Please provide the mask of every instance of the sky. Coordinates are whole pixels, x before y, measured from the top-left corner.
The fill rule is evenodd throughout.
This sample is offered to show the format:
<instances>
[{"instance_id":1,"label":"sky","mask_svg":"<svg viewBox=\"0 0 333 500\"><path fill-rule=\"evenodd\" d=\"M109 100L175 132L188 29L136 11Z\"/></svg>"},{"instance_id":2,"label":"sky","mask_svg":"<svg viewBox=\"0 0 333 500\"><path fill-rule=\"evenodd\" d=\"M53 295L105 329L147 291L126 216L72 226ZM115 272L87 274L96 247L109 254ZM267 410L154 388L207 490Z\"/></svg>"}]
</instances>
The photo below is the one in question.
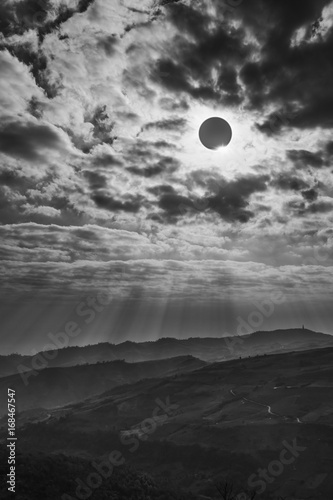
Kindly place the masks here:
<instances>
[{"instance_id":1,"label":"sky","mask_svg":"<svg viewBox=\"0 0 333 500\"><path fill-rule=\"evenodd\" d=\"M330 299L333 288L333 174L333 2L325 0L141 0L2 0L0 7L0 260L0 353L27 352L45 347L49 332L59 332L70 318L82 326L80 335L69 342L80 345L89 343L155 340L163 336L177 337L234 335L243 320L248 326L241 331L305 326L331 334L333 315ZM197 134L204 119L216 116L226 119L233 130L230 145L216 150L205 149ZM105 304L90 322L76 312L81 303L103 295ZM268 314L256 315L265 301Z\"/></svg>"}]
</instances>

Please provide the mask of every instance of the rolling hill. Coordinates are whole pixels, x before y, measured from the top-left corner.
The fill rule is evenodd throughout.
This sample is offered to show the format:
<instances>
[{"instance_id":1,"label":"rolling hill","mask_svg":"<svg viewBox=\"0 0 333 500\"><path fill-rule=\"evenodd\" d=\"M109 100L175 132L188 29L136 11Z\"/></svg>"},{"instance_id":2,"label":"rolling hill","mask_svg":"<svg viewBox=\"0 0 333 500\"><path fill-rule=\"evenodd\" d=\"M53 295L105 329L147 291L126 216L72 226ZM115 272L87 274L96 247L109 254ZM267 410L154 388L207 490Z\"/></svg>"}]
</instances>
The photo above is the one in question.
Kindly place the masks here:
<instances>
[{"instance_id":1,"label":"rolling hill","mask_svg":"<svg viewBox=\"0 0 333 500\"><path fill-rule=\"evenodd\" d=\"M47 358L43 352L34 356L23 356L15 354L7 356L0 356L0 376L5 376L34 369L57 367L65 367L83 364L93 364L106 361L123 360L131 363L191 355L204 361L212 362L238 358L240 356L253 356L257 354L264 354L311 349L323 347L333 346L333 336L305 329L289 329L287 330L262 331L242 336L215 338L191 338L182 340L171 338L162 338L154 342L146 342L138 343L129 341L118 344L103 343L81 347L68 347L48 352Z\"/></svg>"},{"instance_id":2,"label":"rolling hill","mask_svg":"<svg viewBox=\"0 0 333 500\"><path fill-rule=\"evenodd\" d=\"M42 408L46 409L73 403L100 393L119 385L132 383L144 379L169 376L178 373L182 373L203 367L206 363L191 356L186 356L154 361L135 363L128 363L122 360L98 363L91 365L80 365L63 368L48 368L35 372L25 380L18 374L0 378L0 393L6 393L8 387L16 390L17 407L18 411L37 408ZM6 400L2 398L0 404L0 415L6 413L7 409Z\"/></svg>"},{"instance_id":3,"label":"rolling hill","mask_svg":"<svg viewBox=\"0 0 333 500\"><path fill-rule=\"evenodd\" d=\"M333 347L300 352L266 355L209 364L195 370L163 377L142 380L125 385L118 386L80 402L44 412L21 412L19 427L21 452L64 454L68 456L104 457L114 449L121 450L128 465L150 472L157 480L166 479L181 488L210 499L218 498L214 484L226 478L243 489L247 486L250 478L257 475L259 469L265 469L278 460L283 448L297 445L301 450L296 459L268 484L262 498L285 497L330 500L333 480L329 474L332 466L333 432L333 408L331 395L333 383ZM0 436L5 437L5 420Z\"/></svg>"}]
</instances>

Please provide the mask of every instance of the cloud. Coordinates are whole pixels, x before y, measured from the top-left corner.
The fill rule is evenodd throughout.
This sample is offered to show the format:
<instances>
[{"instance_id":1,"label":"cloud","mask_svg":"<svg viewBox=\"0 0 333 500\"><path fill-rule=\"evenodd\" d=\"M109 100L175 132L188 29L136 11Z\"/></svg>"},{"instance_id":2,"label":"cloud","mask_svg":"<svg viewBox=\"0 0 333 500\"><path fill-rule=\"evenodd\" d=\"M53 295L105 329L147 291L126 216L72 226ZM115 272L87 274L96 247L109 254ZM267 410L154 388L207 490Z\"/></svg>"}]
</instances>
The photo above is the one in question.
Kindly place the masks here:
<instances>
[{"instance_id":1,"label":"cloud","mask_svg":"<svg viewBox=\"0 0 333 500\"><path fill-rule=\"evenodd\" d=\"M324 201L320 201L310 204L307 210L312 213L327 213L333 211L333 202L331 201L326 201L322 200Z\"/></svg>"},{"instance_id":2,"label":"cloud","mask_svg":"<svg viewBox=\"0 0 333 500\"><path fill-rule=\"evenodd\" d=\"M162 174L169 174L174 172L178 169L180 165L179 161L173 158L168 156L164 156L156 162L150 165L145 168L139 168L134 166L128 168L128 172L129 171L137 175L143 176L148 178L156 176Z\"/></svg>"},{"instance_id":3,"label":"cloud","mask_svg":"<svg viewBox=\"0 0 333 500\"><path fill-rule=\"evenodd\" d=\"M316 189L312 188L304 190L301 193L303 197L306 201L311 202L315 201L318 197L318 192Z\"/></svg>"},{"instance_id":4,"label":"cloud","mask_svg":"<svg viewBox=\"0 0 333 500\"><path fill-rule=\"evenodd\" d=\"M42 6L38 0L33 0L30 2L27 0L23 0L19 2L10 2L9 0L5 0L2 4L0 10L1 15L0 30L6 37L15 34L22 34L24 31L37 26L39 22L43 22L47 17L48 11L51 6L51 2L47 1Z\"/></svg>"},{"instance_id":5,"label":"cloud","mask_svg":"<svg viewBox=\"0 0 333 500\"><path fill-rule=\"evenodd\" d=\"M188 198L184 196L178 194L174 192L169 193L163 193L160 197L158 203L159 208L163 210L166 217L166 222L173 222L182 215L189 213L195 213L195 208L192 201ZM162 215L162 221L164 218Z\"/></svg>"},{"instance_id":6,"label":"cloud","mask_svg":"<svg viewBox=\"0 0 333 500\"><path fill-rule=\"evenodd\" d=\"M177 94L184 93L198 100L220 102L230 105L240 104L243 99L242 90L237 81L237 73L235 66L249 53L249 49L243 42L244 32L240 29L231 28L223 20L223 14L220 20L217 15L215 23L209 13L204 10L180 3L173 3L167 7L167 19L176 27L178 31L170 48L168 58L159 58L152 69L152 79L161 86ZM212 78L212 70L216 71L216 76Z\"/></svg>"},{"instance_id":7,"label":"cloud","mask_svg":"<svg viewBox=\"0 0 333 500\"><path fill-rule=\"evenodd\" d=\"M270 178L266 175L254 176L241 177L233 181L222 183L218 191L214 196L208 197L208 207L215 211L225 220L229 222L237 221L243 223L247 222L250 218L254 217L255 214L247 209L249 203L249 199L252 194L259 192L263 192L267 190L267 184Z\"/></svg>"},{"instance_id":8,"label":"cloud","mask_svg":"<svg viewBox=\"0 0 333 500\"><path fill-rule=\"evenodd\" d=\"M22 187L26 185L25 184L24 179L20 177L17 173L10 170L3 170L0 174L0 186L18 187Z\"/></svg>"},{"instance_id":9,"label":"cloud","mask_svg":"<svg viewBox=\"0 0 333 500\"><path fill-rule=\"evenodd\" d=\"M37 86L43 90L48 98L52 98L55 97L61 88L61 84L59 78L53 81L51 81L48 69L48 60L44 53L39 49L33 48L29 42L23 42L25 43L12 45L4 43L5 44L0 44L0 49L7 49L9 53L22 63L28 67L35 80Z\"/></svg>"},{"instance_id":10,"label":"cloud","mask_svg":"<svg viewBox=\"0 0 333 500\"><path fill-rule=\"evenodd\" d=\"M215 194L208 193L202 197L188 196L184 196L177 193L174 189L163 186L158 187L154 192L160 194L158 205L164 212L161 216L163 221L165 216L167 222L174 222L181 217L190 215L192 216L201 212L215 212L224 220L229 223L236 222L244 223L256 215L247 209L252 194L266 191L269 177L265 175L259 176L249 175L230 181L220 178L219 179L206 177L198 181L208 189L214 186ZM197 172L195 175L197 179Z\"/></svg>"},{"instance_id":11,"label":"cloud","mask_svg":"<svg viewBox=\"0 0 333 500\"><path fill-rule=\"evenodd\" d=\"M107 178L103 175L99 174L98 172L92 171L87 171L87 170L83 172L84 177L86 177L89 183L90 187L93 191L100 189L105 188L107 183Z\"/></svg>"},{"instance_id":12,"label":"cloud","mask_svg":"<svg viewBox=\"0 0 333 500\"><path fill-rule=\"evenodd\" d=\"M100 145L112 145L117 138L113 131L115 124L114 120L110 116L110 111L108 110L106 105L99 105L90 112L86 111L83 117L83 123L84 129L74 130L68 126L63 126L61 127L68 135L71 138L73 145L85 154L92 152L93 149Z\"/></svg>"},{"instance_id":13,"label":"cloud","mask_svg":"<svg viewBox=\"0 0 333 500\"><path fill-rule=\"evenodd\" d=\"M140 208L141 202L140 198L129 197L129 199L125 200L117 200L110 196L106 193L93 194L92 199L96 204L100 208L110 211L138 212Z\"/></svg>"},{"instance_id":14,"label":"cloud","mask_svg":"<svg viewBox=\"0 0 333 500\"><path fill-rule=\"evenodd\" d=\"M97 44L98 48L102 48L105 52L107 56L115 55L114 54L115 46L118 42L117 38L113 35L106 35L100 37Z\"/></svg>"},{"instance_id":15,"label":"cloud","mask_svg":"<svg viewBox=\"0 0 333 500\"><path fill-rule=\"evenodd\" d=\"M37 87L28 67L27 67L7 51L0 51L0 66L2 77L0 84L0 105L3 117L12 116L17 120L17 114L21 115L24 114L29 100L34 99L38 101L43 99L43 93L41 89Z\"/></svg>"},{"instance_id":16,"label":"cloud","mask_svg":"<svg viewBox=\"0 0 333 500\"><path fill-rule=\"evenodd\" d=\"M35 122L28 122L24 123L11 121L0 124L0 151L5 154L31 161L39 161L43 160L46 150L55 150L65 148L64 140L56 129L47 124L43 125Z\"/></svg>"},{"instance_id":17,"label":"cloud","mask_svg":"<svg viewBox=\"0 0 333 500\"><path fill-rule=\"evenodd\" d=\"M298 200L292 200L287 203L288 208L298 217L303 217L309 214L318 214L327 213L333 211L333 202L329 199L322 199L316 202L317 196L316 192L305 192L305 196L303 192L302 194L304 199L310 203L306 204L304 201Z\"/></svg>"},{"instance_id":18,"label":"cloud","mask_svg":"<svg viewBox=\"0 0 333 500\"><path fill-rule=\"evenodd\" d=\"M42 42L45 36L58 28L75 14L85 12L94 0L74 0L69 8L70 3L66 0L46 0L42 2L39 0L23 0L12 2L8 0L4 0L0 11L1 15L0 32L7 37L16 34L22 35L26 30L37 29L40 40Z\"/></svg>"},{"instance_id":19,"label":"cloud","mask_svg":"<svg viewBox=\"0 0 333 500\"><path fill-rule=\"evenodd\" d=\"M308 185L303 179L296 176L290 173L280 173L276 178L272 180L271 185L280 189L284 191L292 190L295 191L299 191L304 188L308 187Z\"/></svg>"},{"instance_id":20,"label":"cloud","mask_svg":"<svg viewBox=\"0 0 333 500\"><path fill-rule=\"evenodd\" d=\"M244 5L242 9L236 9L236 15L242 16L245 24L257 34L260 44L256 61L247 61L240 72L241 79L246 88L246 93L252 107L258 109L269 110L265 124L266 128L260 127L262 131L267 133L267 126L277 112L285 127L310 128L317 126L328 128L332 126L332 97L329 88L333 68L330 59L330 53L332 49L332 34L316 44L302 44L296 47L291 41L295 32L302 26L314 27L324 8L330 1L325 0L314 3L310 1L301 3L295 2L289 4L282 2L278 5L265 4L259 1L250 5ZM273 133L279 132L278 126ZM293 115L292 121L287 117Z\"/></svg>"},{"instance_id":21,"label":"cloud","mask_svg":"<svg viewBox=\"0 0 333 500\"><path fill-rule=\"evenodd\" d=\"M38 27L38 36L41 43L47 34L51 33L56 30L64 23L70 19L73 15L77 14L81 14L87 11L90 6L95 0L76 0L74 8L72 7L68 8L67 3L68 2L60 3L58 11L55 16L52 20L47 20L42 26ZM40 11L38 14L40 15Z\"/></svg>"},{"instance_id":22,"label":"cloud","mask_svg":"<svg viewBox=\"0 0 333 500\"><path fill-rule=\"evenodd\" d=\"M236 263L231 261L219 262L212 260L201 262L198 269L198 261L148 260L143 259L137 261L87 262L79 262L17 263L15 268L2 267L1 272L1 281L7 284L4 288L8 297L28 290L39 299L46 294L54 299L79 300L84 295L91 295L101 292L108 293L110 298L149 302L163 300L171 296L174 301L191 301L211 304L217 299L221 305L232 296L237 304L259 300L274 292L283 292L284 300L293 303L311 298L313 304L324 298L328 291L332 291L332 271L328 268L323 269L319 266L310 266L306 269L290 265L272 269L268 266L256 263ZM131 293L140 286L140 296ZM325 293L321 284L323 280L327 285ZM303 292L311 289L310 295Z\"/></svg>"},{"instance_id":23,"label":"cloud","mask_svg":"<svg viewBox=\"0 0 333 500\"><path fill-rule=\"evenodd\" d=\"M288 150L287 153L288 158L293 162L296 168L304 168L309 167L320 168L324 165L324 161L322 157L317 153L313 153L309 151L303 150Z\"/></svg>"},{"instance_id":24,"label":"cloud","mask_svg":"<svg viewBox=\"0 0 333 500\"><path fill-rule=\"evenodd\" d=\"M93 133L93 137L97 139L99 143L112 144L115 139L111 134L114 127L114 122L110 118L109 114L108 114L106 105L102 106L98 106L95 110L91 118L87 120L94 126Z\"/></svg>"},{"instance_id":25,"label":"cloud","mask_svg":"<svg viewBox=\"0 0 333 500\"><path fill-rule=\"evenodd\" d=\"M160 120L159 121L147 123L142 129L142 131L153 129L156 129L170 131L179 131L183 130L187 123L187 120L184 118L174 118L170 119Z\"/></svg>"},{"instance_id":26,"label":"cloud","mask_svg":"<svg viewBox=\"0 0 333 500\"><path fill-rule=\"evenodd\" d=\"M333 141L329 141L326 145L326 148L325 146L327 156L330 158L333 156Z\"/></svg>"}]
</instances>

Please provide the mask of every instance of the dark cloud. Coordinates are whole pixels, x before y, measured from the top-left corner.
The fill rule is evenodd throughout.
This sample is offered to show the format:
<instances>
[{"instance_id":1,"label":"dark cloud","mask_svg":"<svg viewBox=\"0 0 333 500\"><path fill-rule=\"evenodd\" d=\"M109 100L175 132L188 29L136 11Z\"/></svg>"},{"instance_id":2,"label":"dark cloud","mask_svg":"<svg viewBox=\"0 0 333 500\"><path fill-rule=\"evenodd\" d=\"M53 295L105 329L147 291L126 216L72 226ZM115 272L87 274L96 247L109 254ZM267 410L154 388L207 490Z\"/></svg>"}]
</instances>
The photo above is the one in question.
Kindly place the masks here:
<instances>
[{"instance_id":1,"label":"dark cloud","mask_svg":"<svg viewBox=\"0 0 333 500\"><path fill-rule=\"evenodd\" d=\"M174 49L168 58L162 58L155 63L151 73L152 79L164 87L176 93L182 92L188 94L195 99L215 101L230 105L238 104L243 100L241 88L237 81L237 73L235 69L236 62L242 62L249 53L249 48L243 43L244 33L242 29L235 29L221 21L216 29L212 28L210 16L198 9L179 3L168 6L167 11L168 19L178 28L179 32L174 39ZM212 81L212 69L217 70L218 75L216 83Z\"/></svg>"},{"instance_id":2,"label":"dark cloud","mask_svg":"<svg viewBox=\"0 0 333 500\"><path fill-rule=\"evenodd\" d=\"M84 171L83 173L84 177L88 180L90 188L93 190L97 190L103 188L105 188L107 183L107 179L105 176L93 171Z\"/></svg>"},{"instance_id":3,"label":"dark cloud","mask_svg":"<svg viewBox=\"0 0 333 500\"><path fill-rule=\"evenodd\" d=\"M21 34L25 31L37 27L46 20L49 11L51 7L51 2L48 0L43 1L39 0L23 0L16 2L12 2L5 0L1 2L0 11L0 31L5 37L17 34Z\"/></svg>"},{"instance_id":4,"label":"dark cloud","mask_svg":"<svg viewBox=\"0 0 333 500\"><path fill-rule=\"evenodd\" d=\"M216 64L221 62L221 74L224 74L226 65L229 71L233 63L242 62L249 53L249 49L242 43L243 32L223 25L215 30L207 29L194 47L190 45L184 49L183 56L183 62L187 68L191 69L191 74L199 78L202 76L211 77L211 71L212 67L220 66Z\"/></svg>"},{"instance_id":5,"label":"dark cloud","mask_svg":"<svg viewBox=\"0 0 333 500\"><path fill-rule=\"evenodd\" d=\"M92 200L94 201L98 208L104 209L113 212L122 211L127 212L131 212L135 213L139 211L141 204L141 198L128 197L130 199L122 200L118 200L106 194L99 193L92 195Z\"/></svg>"},{"instance_id":6,"label":"dark cloud","mask_svg":"<svg viewBox=\"0 0 333 500\"><path fill-rule=\"evenodd\" d=\"M268 136L272 136L277 135L286 127L292 127L297 113L293 111L288 107L284 107L286 108L281 108L269 114L262 123L256 123L255 125L258 130Z\"/></svg>"},{"instance_id":7,"label":"dark cloud","mask_svg":"<svg viewBox=\"0 0 333 500\"><path fill-rule=\"evenodd\" d=\"M249 175L229 182L225 181L220 184L220 187L215 195L211 197L208 197L208 207L216 212L225 220L229 222L237 221L242 223L246 222L256 214L247 210L250 196L257 192L263 192L267 190L267 184L270 178L266 175L259 176Z\"/></svg>"},{"instance_id":8,"label":"dark cloud","mask_svg":"<svg viewBox=\"0 0 333 500\"><path fill-rule=\"evenodd\" d=\"M176 3L172 2L173 4L168 6L167 10L168 16L172 23L178 28L180 33L185 33L189 34L193 36L195 40L204 40L206 34L208 30L208 26L210 21L210 17L204 13L190 6L185 5L182 3Z\"/></svg>"},{"instance_id":9,"label":"dark cloud","mask_svg":"<svg viewBox=\"0 0 333 500\"><path fill-rule=\"evenodd\" d=\"M140 175L146 177L152 177L164 173L173 173L179 168L180 162L171 157L166 156L163 157L157 162L144 168L134 167L136 166L130 167L127 170L137 175Z\"/></svg>"},{"instance_id":10,"label":"dark cloud","mask_svg":"<svg viewBox=\"0 0 333 500\"><path fill-rule=\"evenodd\" d=\"M26 160L33 161L39 160L43 158L43 149L56 149L61 147L62 143L58 133L52 128L47 125L42 125L34 123L27 123L11 122L0 125L0 151L8 155L21 158Z\"/></svg>"},{"instance_id":11,"label":"dark cloud","mask_svg":"<svg viewBox=\"0 0 333 500\"><path fill-rule=\"evenodd\" d=\"M174 146L173 144L163 140L159 141L157 141L153 143L152 142L152 146L158 149L169 148L174 148Z\"/></svg>"},{"instance_id":12,"label":"dark cloud","mask_svg":"<svg viewBox=\"0 0 333 500\"><path fill-rule=\"evenodd\" d=\"M306 216L309 214L314 214L327 213L333 211L333 202L325 201L319 201L311 202L307 204L303 201L299 200L291 200L286 204L287 208L293 212L295 216L301 217ZM316 200L316 195L315 198ZM311 200L306 200L309 201Z\"/></svg>"},{"instance_id":13,"label":"dark cloud","mask_svg":"<svg viewBox=\"0 0 333 500\"><path fill-rule=\"evenodd\" d=\"M164 6L172 3L176 3L182 1L180 0L159 0L159 5Z\"/></svg>"},{"instance_id":14,"label":"dark cloud","mask_svg":"<svg viewBox=\"0 0 333 500\"><path fill-rule=\"evenodd\" d=\"M2 209L8 209L12 208L13 215L21 206L23 204L28 200L29 194L27 194L30 190L36 188L36 184L33 178L28 177L24 174L24 170L12 170L5 168L0 174L0 186L5 186L8 188L2 191ZM16 195L19 193L21 196L17 197ZM48 179L46 182L50 181Z\"/></svg>"},{"instance_id":15,"label":"dark cloud","mask_svg":"<svg viewBox=\"0 0 333 500\"><path fill-rule=\"evenodd\" d=\"M325 149L326 154L330 159L333 155L333 141L331 141L327 143Z\"/></svg>"},{"instance_id":16,"label":"dark cloud","mask_svg":"<svg viewBox=\"0 0 333 500\"><path fill-rule=\"evenodd\" d=\"M115 46L117 43L117 39L114 35L110 35L110 36L103 37L99 39L97 43L97 47L103 49L106 54L106 55L111 56L115 53Z\"/></svg>"},{"instance_id":17,"label":"dark cloud","mask_svg":"<svg viewBox=\"0 0 333 500\"><path fill-rule=\"evenodd\" d=\"M180 131L184 130L184 129L187 124L187 120L184 118L172 118L170 119L166 119L148 123L143 127L141 131L143 131L151 129L156 129L170 131Z\"/></svg>"},{"instance_id":18,"label":"dark cloud","mask_svg":"<svg viewBox=\"0 0 333 500\"><path fill-rule=\"evenodd\" d=\"M218 88L226 93L226 97L224 99L225 104L233 105L240 104L243 98L241 88L237 81L237 73L235 68L230 66L231 67L226 67L222 69L218 79Z\"/></svg>"},{"instance_id":19,"label":"dark cloud","mask_svg":"<svg viewBox=\"0 0 333 500\"><path fill-rule=\"evenodd\" d=\"M176 194L176 192L174 188L170 185L158 185L160 186L155 186L151 188L148 188L147 191L155 195L160 196L164 194Z\"/></svg>"},{"instance_id":20,"label":"dark cloud","mask_svg":"<svg viewBox=\"0 0 333 500\"><path fill-rule=\"evenodd\" d=\"M308 187L308 184L302 179L293 175L287 173L283 173L277 176L277 178L272 180L271 185L279 189L287 191L287 190L300 191L300 190Z\"/></svg>"},{"instance_id":21,"label":"dark cloud","mask_svg":"<svg viewBox=\"0 0 333 500\"><path fill-rule=\"evenodd\" d=\"M318 192L313 188L309 188L311 189L303 190L301 193L303 197L306 201L311 202L315 201L318 197Z\"/></svg>"},{"instance_id":22,"label":"dark cloud","mask_svg":"<svg viewBox=\"0 0 333 500\"><path fill-rule=\"evenodd\" d=\"M211 86L206 85L202 85L198 87L193 87L190 83L190 72L185 70L185 67L176 64L170 60L160 60L157 64L154 72L156 80L162 85L168 89L177 92L186 92L192 96L192 97L206 99L218 99L219 95Z\"/></svg>"},{"instance_id":23,"label":"dark cloud","mask_svg":"<svg viewBox=\"0 0 333 500\"><path fill-rule=\"evenodd\" d=\"M136 30L140 28L149 27L151 23L150 19L149 21L139 22L134 22L130 24L127 25L124 29L124 33L121 37L135 29ZM134 48L133 44L128 50L128 52L134 49Z\"/></svg>"},{"instance_id":24,"label":"dark cloud","mask_svg":"<svg viewBox=\"0 0 333 500\"><path fill-rule=\"evenodd\" d=\"M293 162L296 168L305 168L309 167L320 168L324 165L324 161L322 157L321 157L319 153L313 153L309 151L305 150L288 150L287 153L288 158Z\"/></svg>"},{"instance_id":25,"label":"dark cloud","mask_svg":"<svg viewBox=\"0 0 333 500\"><path fill-rule=\"evenodd\" d=\"M21 187L25 185L23 179L14 172L10 170L5 170L0 173L0 186L8 186L13 188L17 187Z\"/></svg>"},{"instance_id":26,"label":"dark cloud","mask_svg":"<svg viewBox=\"0 0 333 500\"><path fill-rule=\"evenodd\" d=\"M162 59L156 64L154 77L169 90L190 92L192 88L188 81L188 76L186 73L186 68L184 68L180 65L169 59Z\"/></svg>"},{"instance_id":27,"label":"dark cloud","mask_svg":"<svg viewBox=\"0 0 333 500\"><path fill-rule=\"evenodd\" d=\"M308 26L305 40L313 37L313 30L321 14L323 7L328 4L330 0L323 0L316 2L310 0L290 2L284 1L276 2L272 0L267 2L250 0L239 9L235 9L235 15L241 18L245 25L256 34L261 46L260 56L256 62L246 61L240 72L240 78L245 86L245 90L252 107L262 110L265 105L275 106L275 111L266 117L259 129L266 133L278 133L282 126L293 126L301 128L324 127L331 127L333 122L333 103L331 89L331 84L333 73L333 62L331 57L333 46L333 35L332 31L325 41L319 38L315 43L302 43L297 46L292 46L291 41L296 29L304 26ZM282 123L276 125L275 129L270 132L270 124L277 112ZM294 115L290 121L290 114ZM269 17L269 22L264 21Z\"/></svg>"},{"instance_id":28,"label":"dark cloud","mask_svg":"<svg viewBox=\"0 0 333 500\"><path fill-rule=\"evenodd\" d=\"M318 89L317 95L313 97L308 105L303 108L302 112L298 113L293 122L293 126L301 128L314 128L319 126L323 128L333 128L333 98L325 85L332 81L333 76L333 72L330 72L330 75L324 83L323 86ZM333 51L333 43L331 49Z\"/></svg>"},{"instance_id":29,"label":"dark cloud","mask_svg":"<svg viewBox=\"0 0 333 500\"><path fill-rule=\"evenodd\" d=\"M308 210L309 212L314 213L325 213L333 211L333 202L322 201L318 201L309 205Z\"/></svg>"},{"instance_id":30,"label":"dark cloud","mask_svg":"<svg viewBox=\"0 0 333 500\"><path fill-rule=\"evenodd\" d=\"M231 223L236 222L246 223L250 218L255 217L255 213L247 209L251 195L257 192L265 192L267 188L269 177L265 175L259 176L249 175L230 181L223 179L219 179L216 185L216 179L208 178L201 183L204 185L214 187L215 193L206 195L201 198L197 198L193 196L186 196L176 193L174 189L165 191L165 187L160 186L150 191L159 196L158 207L164 210L164 216L167 222L174 222L182 216L189 215L189 216L199 212L210 211L216 212L224 220Z\"/></svg>"},{"instance_id":31,"label":"dark cloud","mask_svg":"<svg viewBox=\"0 0 333 500\"><path fill-rule=\"evenodd\" d=\"M144 171L145 167L151 169L153 166L155 171L169 170L172 171L179 166L179 162L174 158L170 156L166 156L161 153L161 150L166 149L175 149L175 145L164 140L158 141L149 141L138 139L129 147L124 155L129 166L129 171L132 171L137 174Z\"/></svg>"},{"instance_id":32,"label":"dark cloud","mask_svg":"<svg viewBox=\"0 0 333 500\"><path fill-rule=\"evenodd\" d=\"M180 195L175 193L163 193L158 202L158 206L164 211L164 215L167 222L171 223L176 221L180 216L189 213L189 212L193 214L195 210L192 200L185 196Z\"/></svg>"},{"instance_id":33,"label":"dark cloud","mask_svg":"<svg viewBox=\"0 0 333 500\"><path fill-rule=\"evenodd\" d=\"M138 175L149 178L159 174L163 171L163 168L159 165L154 165L144 168L134 167L130 167L129 166L128 171L136 175Z\"/></svg>"},{"instance_id":34,"label":"dark cloud","mask_svg":"<svg viewBox=\"0 0 333 500\"><path fill-rule=\"evenodd\" d=\"M218 100L220 96L218 92L217 92L209 85L202 85L202 86L195 88L192 89L191 92L192 97L199 99L206 100Z\"/></svg>"},{"instance_id":35,"label":"dark cloud","mask_svg":"<svg viewBox=\"0 0 333 500\"><path fill-rule=\"evenodd\" d=\"M109 166L113 165L120 166L123 164L121 160L119 158L107 153L104 153L106 154L95 156L93 157L91 161L93 165L98 166Z\"/></svg>"},{"instance_id":36,"label":"dark cloud","mask_svg":"<svg viewBox=\"0 0 333 500\"><path fill-rule=\"evenodd\" d=\"M127 149L126 153L124 153L124 162L127 167L127 171L135 175L136 175L148 178L164 174L171 174L179 168L180 162L172 156L162 154L162 150L167 149L174 149L174 145L165 141L146 141L137 139L135 143ZM165 123L161 121L161 126L165 126Z\"/></svg>"}]
</instances>

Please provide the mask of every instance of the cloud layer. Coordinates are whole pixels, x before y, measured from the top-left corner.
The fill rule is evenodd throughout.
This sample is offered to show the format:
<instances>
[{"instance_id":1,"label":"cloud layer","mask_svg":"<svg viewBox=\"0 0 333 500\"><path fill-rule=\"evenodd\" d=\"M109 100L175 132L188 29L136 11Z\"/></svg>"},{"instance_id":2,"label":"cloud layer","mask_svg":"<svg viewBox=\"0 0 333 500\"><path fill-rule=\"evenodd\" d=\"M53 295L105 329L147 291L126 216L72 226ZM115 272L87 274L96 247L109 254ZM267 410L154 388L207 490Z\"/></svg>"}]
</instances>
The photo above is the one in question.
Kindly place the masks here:
<instances>
[{"instance_id":1,"label":"cloud layer","mask_svg":"<svg viewBox=\"0 0 333 500\"><path fill-rule=\"evenodd\" d=\"M213 0L143 1L138 9L129 1L86 0L4 1L0 8L0 185L1 195L0 212L3 266L0 274L3 300L23 299L30 293L51 297L76 297L79 290L105 288L113 266L122 262L126 268L116 292L121 300L137 300L130 290L139 288L147 301L172 295L179 300L203 301L206 296L214 301L230 293L236 302L252 295L264 296L269 287L296 291L293 297L304 297L304 283L309 295L324 296L330 288L330 268L333 264L332 238L333 202L332 159L333 95L332 91L333 5L329 0L281 2L254 0L232 3ZM227 149L214 152L204 149L198 138L199 125L209 116L223 116L233 128L233 138ZM230 289L222 291L213 280L228 271ZM171 287L176 271L180 273L177 287ZM90 273L98 268L98 279Z\"/></svg>"}]
</instances>

